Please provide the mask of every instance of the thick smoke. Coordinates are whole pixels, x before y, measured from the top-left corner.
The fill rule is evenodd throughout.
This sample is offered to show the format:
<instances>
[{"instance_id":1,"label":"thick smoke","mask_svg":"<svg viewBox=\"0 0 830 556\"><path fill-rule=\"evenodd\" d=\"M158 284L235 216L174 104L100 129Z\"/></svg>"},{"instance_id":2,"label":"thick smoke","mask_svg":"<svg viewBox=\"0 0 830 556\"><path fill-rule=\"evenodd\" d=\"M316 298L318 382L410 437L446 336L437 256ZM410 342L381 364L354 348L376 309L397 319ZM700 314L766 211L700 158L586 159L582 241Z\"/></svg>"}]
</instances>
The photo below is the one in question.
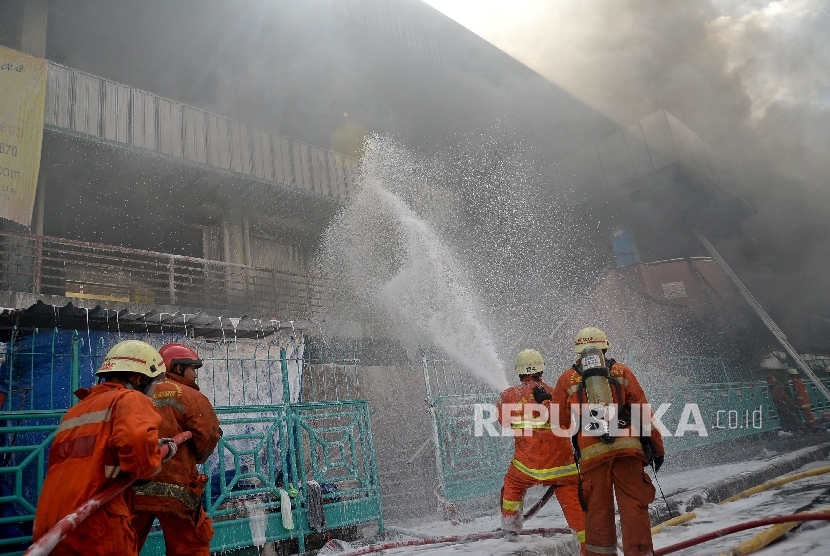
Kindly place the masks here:
<instances>
[{"instance_id":1,"label":"thick smoke","mask_svg":"<svg viewBox=\"0 0 830 556\"><path fill-rule=\"evenodd\" d=\"M667 109L740 167L759 213L743 223L743 235L717 246L780 325L803 349L830 348L830 340L808 327L811 315L830 318L830 295L823 283L830 268L830 219L826 218L830 202L830 159L826 155L830 139L830 44L826 38L830 22L830 6L822 0L714 0L707 2L668 2L661 0L632 0L617 2L534 1L517 10L512 6L480 5L473 16L445 7L459 21L623 126L659 108ZM436 0L431 3L444 10L446 3Z\"/></svg>"}]
</instances>

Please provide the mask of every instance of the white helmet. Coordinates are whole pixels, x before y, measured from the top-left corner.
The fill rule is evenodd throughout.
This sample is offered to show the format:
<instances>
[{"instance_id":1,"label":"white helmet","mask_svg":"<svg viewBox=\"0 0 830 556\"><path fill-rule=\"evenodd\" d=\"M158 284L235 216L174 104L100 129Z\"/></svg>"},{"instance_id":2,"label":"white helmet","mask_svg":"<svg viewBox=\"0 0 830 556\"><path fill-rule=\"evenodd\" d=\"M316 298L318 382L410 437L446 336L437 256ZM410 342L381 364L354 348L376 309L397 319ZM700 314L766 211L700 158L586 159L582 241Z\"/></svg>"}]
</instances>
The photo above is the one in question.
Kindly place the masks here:
<instances>
[{"instance_id":1,"label":"white helmet","mask_svg":"<svg viewBox=\"0 0 830 556\"><path fill-rule=\"evenodd\" d=\"M163 359L157 350L149 344L139 340L127 340L119 343L109 350L101 366L96 373L99 376L115 372L137 373L154 379L166 371Z\"/></svg>"}]
</instances>

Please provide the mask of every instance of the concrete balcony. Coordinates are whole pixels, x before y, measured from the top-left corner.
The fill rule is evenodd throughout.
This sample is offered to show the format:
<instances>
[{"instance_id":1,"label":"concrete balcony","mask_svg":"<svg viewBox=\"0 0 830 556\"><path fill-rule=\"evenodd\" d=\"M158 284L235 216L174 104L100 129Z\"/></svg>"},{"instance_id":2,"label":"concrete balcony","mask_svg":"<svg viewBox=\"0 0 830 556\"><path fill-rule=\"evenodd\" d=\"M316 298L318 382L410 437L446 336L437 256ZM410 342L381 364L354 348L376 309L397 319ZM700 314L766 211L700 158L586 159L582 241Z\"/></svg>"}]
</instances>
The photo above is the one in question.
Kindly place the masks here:
<instances>
[{"instance_id":1,"label":"concrete balcony","mask_svg":"<svg viewBox=\"0 0 830 556\"><path fill-rule=\"evenodd\" d=\"M357 164L355 159L264 131L160 96L51 62L48 74L45 126L48 130L111 144L229 174L310 194L336 199L346 198L353 189Z\"/></svg>"}]
</instances>

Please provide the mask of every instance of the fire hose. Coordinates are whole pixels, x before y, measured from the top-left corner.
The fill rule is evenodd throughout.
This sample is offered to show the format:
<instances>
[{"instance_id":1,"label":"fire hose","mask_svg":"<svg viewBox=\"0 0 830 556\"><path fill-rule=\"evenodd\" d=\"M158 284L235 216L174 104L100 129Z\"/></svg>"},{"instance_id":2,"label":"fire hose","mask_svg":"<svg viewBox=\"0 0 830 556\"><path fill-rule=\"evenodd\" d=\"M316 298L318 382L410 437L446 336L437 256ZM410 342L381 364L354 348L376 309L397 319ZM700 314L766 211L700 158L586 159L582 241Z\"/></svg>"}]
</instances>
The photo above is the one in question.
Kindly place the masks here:
<instances>
[{"instance_id":1,"label":"fire hose","mask_svg":"<svg viewBox=\"0 0 830 556\"><path fill-rule=\"evenodd\" d=\"M73 531L89 516L132 485L135 480L125 475L115 479L112 484L94 496L71 513L66 516L57 523L25 552L23 556L44 556L49 554L61 540ZM192 437L192 433L188 430L173 437L174 444L179 445ZM169 446L165 444L158 448L163 458L169 452Z\"/></svg>"},{"instance_id":2,"label":"fire hose","mask_svg":"<svg viewBox=\"0 0 830 556\"><path fill-rule=\"evenodd\" d=\"M774 524L785 523L811 521L830 521L830 514L822 513L802 513L798 514L770 517L739 524L718 530L672 545L654 551L654 556L664 556L689 547L745 530Z\"/></svg>"},{"instance_id":3,"label":"fire hose","mask_svg":"<svg viewBox=\"0 0 830 556\"><path fill-rule=\"evenodd\" d=\"M541 498L529 509L527 513L524 514L523 518L525 521L530 519L532 517L552 498L555 493L556 485L554 485L549 487Z\"/></svg>"},{"instance_id":4,"label":"fire hose","mask_svg":"<svg viewBox=\"0 0 830 556\"><path fill-rule=\"evenodd\" d=\"M494 532L477 533L449 536L417 539L406 541L394 541L381 544L371 545L344 552L338 554L338 556L358 556L396 548L448 543L461 543L489 539L496 539L504 537L507 533L506 531L492 531ZM521 535L544 535L563 534L572 535L573 531L568 528L540 528L524 530L518 533Z\"/></svg>"}]
</instances>

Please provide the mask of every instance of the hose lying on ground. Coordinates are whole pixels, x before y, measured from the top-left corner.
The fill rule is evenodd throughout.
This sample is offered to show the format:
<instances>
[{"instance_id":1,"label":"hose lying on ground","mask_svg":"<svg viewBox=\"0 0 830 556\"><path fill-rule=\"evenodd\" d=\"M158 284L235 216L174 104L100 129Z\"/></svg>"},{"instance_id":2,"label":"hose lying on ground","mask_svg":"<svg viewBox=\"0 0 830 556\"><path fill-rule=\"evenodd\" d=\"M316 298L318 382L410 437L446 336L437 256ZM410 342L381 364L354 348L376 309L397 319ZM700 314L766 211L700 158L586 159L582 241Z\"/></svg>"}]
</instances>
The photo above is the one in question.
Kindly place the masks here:
<instances>
[{"instance_id":1,"label":"hose lying on ground","mask_svg":"<svg viewBox=\"0 0 830 556\"><path fill-rule=\"evenodd\" d=\"M688 513L684 514L678 516L656 525L651 528L651 534L654 535L660 532L663 528L678 525L684 523L696 518L696 514L693 512Z\"/></svg>"},{"instance_id":2,"label":"hose lying on ground","mask_svg":"<svg viewBox=\"0 0 830 556\"><path fill-rule=\"evenodd\" d=\"M772 480L744 490L718 503L720 505L739 500L775 487L780 486L798 480L830 472L830 466L820 468L798 473ZM690 521L696 517L695 513L691 512L668 520L654 526L651 530L652 535L659 533L665 527L677 525Z\"/></svg>"},{"instance_id":3,"label":"hose lying on ground","mask_svg":"<svg viewBox=\"0 0 830 556\"><path fill-rule=\"evenodd\" d=\"M338 556L358 556L382 551L397 548L435 544L454 543L462 543L488 539L495 539L504 537L507 533L506 531L495 531L483 533L473 533L465 535L459 535L418 539L406 541L395 541L361 547L354 550L339 553ZM519 535L543 535L562 534L573 535L573 531L568 528L539 528L520 531Z\"/></svg>"},{"instance_id":4,"label":"hose lying on ground","mask_svg":"<svg viewBox=\"0 0 830 556\"><path fill-rule=\"evenodd\" d=\"M49 554L61 540L78 527L86 518L126 489L135 481L128 476L124 475L115 479L112 484L83 504L56 524L24 553L24 556L44 556ZM192 433L188 430L173 437L174 444L179 445L192 437ZM169 450L169 446L165 444L160 447L162 457L166 456Z\"/></svg>"},{"instance_id":5,"label":"hose lying on ground","mask_svg":"<svg viewBox=\"0 0 830 556\"><path fill-rule=\"evenodd\" d=\"M762 483L762 484L745 490L718 503L723 504L739 500L760 492L779 486L786 484L793 481L818 475L830 472L830 466L827 466L783 477Z\"/></svg>"},{"instance_id":6,"label":"hose lying on ground","mask_svg":"<svg viewBox=\"0 0 830 556\"><path fill-rule=\"evenodd\" d=\"M789 522L778 524L756 535L750 539L719 555L720 556L741 556L753 553L765 547L798 526L801 522ZM830 513L830 508L824 508L809 513Z\"/></svg>"},{"instance_id":7,"label":"hose lying on ground","mask_svg":"<svg viewBox=\"0 0 830 556\"><path fill-rule=\"evenodd\" d=\"M524 520L528 520L536 514L550 499L555 493L556 485L554 485L549 487L539 501L537 501L523 517Z\"/></svg>"},{"instance_id":8,"label":"hose lying on ground","mask_svg":"<svg viewBox=\"0 0 830 556\"><path fill-rule=\"evenodd\" d=\"M830 521L830 514L820 513L803 513L798 514L765 518L735 525L715 531L672 545L654 551L654 556L664 556L692 546L693 546L738 532L767 525L782 523L810 521Z\"/></svg>"}]
</instances>

